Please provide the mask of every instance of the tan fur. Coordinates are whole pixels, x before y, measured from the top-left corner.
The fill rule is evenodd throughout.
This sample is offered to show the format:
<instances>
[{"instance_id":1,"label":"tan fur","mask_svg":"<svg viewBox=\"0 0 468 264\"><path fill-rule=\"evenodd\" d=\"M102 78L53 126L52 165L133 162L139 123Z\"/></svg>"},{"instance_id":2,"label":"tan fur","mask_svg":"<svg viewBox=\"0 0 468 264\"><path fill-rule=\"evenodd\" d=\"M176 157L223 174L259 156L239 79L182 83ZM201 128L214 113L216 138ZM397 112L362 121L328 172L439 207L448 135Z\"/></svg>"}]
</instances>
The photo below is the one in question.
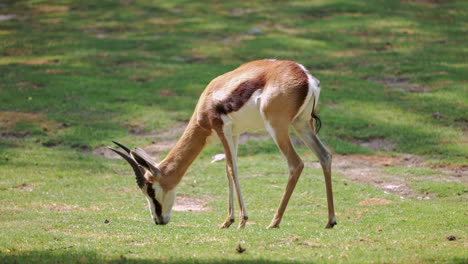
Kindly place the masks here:
<instances>
[{"instance_id":1,"label":"tan fur","mask_svg":"<svg viewBox=\"0 0 468 264\"><path fill-rule=\"evenodd\" d=\"M260 60L245 64L212 80L203 92L187 127L181 138L165 159L158 165L161 175L157 180L164 191L168 192L175 188L182 178L188 168L206 145L207 139L213 132L218 136L225 150L226 156L227 172L230 188L230 200L228 217L221 227L229 227L233 221L232 189L235 188L240 208L241 221L238 227L243 227L247 219L239 184L236 165L237 139L237 134L233 133L233 126L232 121L228 115L239 110L256 91L261 91L259 110L268 131L274 139L287 161L290 173L288 183L280 204L269 228L278 227L292 193L304 166L303 162L294 149L289 136L289 129L294 121L294 126L301 138L314 152L319 158L323 167L327 191L327 198L329 206L329 221L327 227L331 227L336 223L334 213L331 186L331 155L315 134L310 113L301 113L313 109L319 93L318 80L309 75L304 68L295 62L285 61ZM311 89L309 85L315 85L314 106L310 103ZM311 80L315 83L310 84Z\"/></svg>"},{"instance_id":2,"label":"tan fur","mask_svg":"<svg viewBox=\"0 0 468 264\"><path fill-rule=\"evenodd\" d=\"M222 75L211 81L202 94L197 105L194 113L184 133L176 145L162 162L158 166L163 176L160 181L161 187L167 191L173 189L179 182L190 165L203 149L206 143L206 138L211 134L213 130L220 133L222 132L222 121L216 111L215 106L218 102L212 96L214 92L221 91L227 95L232 94L235 89L242 83L248 80L266 78L265 87L263 93L267 93L269 100L265 105L263 111L272 115L276 115L280 114L277 119L273 119L275 125L288 126L297 112L307 93L307 78L303 71L298 67L296 63L289 61L275 61L261 60L244 64L232 71ZM280 88L289 88L284 90Z\"/></svg>"},{"instance_id":3,"label":"tan fur","mask_svg":"<svg viewBox=\"0 0 468 264\"><path fill-rule=\"evenodd\" d=\"M212 133L211 131L201 127L197 121L195 113L191 119L181 138L179 140L174 148L170 152L168 155L158 166L161 173L160 184L164 191L169 191L176 187L184 175L188 168L205 146L207 137Z\"/></svg>"}]
</instances>

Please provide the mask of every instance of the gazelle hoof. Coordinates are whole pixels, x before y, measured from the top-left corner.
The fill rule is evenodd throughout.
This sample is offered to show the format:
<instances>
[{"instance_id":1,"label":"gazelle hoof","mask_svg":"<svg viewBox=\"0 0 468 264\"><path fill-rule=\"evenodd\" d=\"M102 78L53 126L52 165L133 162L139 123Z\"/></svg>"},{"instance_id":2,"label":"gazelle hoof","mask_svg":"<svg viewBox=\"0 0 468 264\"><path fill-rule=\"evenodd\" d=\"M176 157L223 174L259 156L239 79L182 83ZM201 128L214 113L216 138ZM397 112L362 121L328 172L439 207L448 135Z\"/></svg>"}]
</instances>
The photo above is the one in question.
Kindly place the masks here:
<instances>
[{"instance_id":1,"label":"gazelle hoof","mask_svg":"<svg viewBox=\"0 0 468 264\"><path fill-rule=\"evenodd\" d=\"M246 217L245 215L240 221L239 226L238 224L238 229L243 228L244 228L248 219L247 215Z\"/></svg>"},{"instance_id":2,"label":"gazelle hoof","mask_svg":"<svg viewBox=\"0 0 468 264\"><path fill-rule=\"evenodd\" d=\"M334 227L337 223L334 219L333 221L328 222L328 223L325 228L328 229L330 229Z\"/></svg>"},{"instance_id":3,"label":"gazelle hoof","mask_svg":"<svg viewBox=\"0 0 468 264\"><path fill-rule=\"evenodd\" d=\"M224 223L220 225L220 228L228 228L230 227L232 223L234 223L235 220L233 219L227 219Z\"/></svg>"},{"instance_id":4,"label":"gazelle hoof","mask_svg":"<svg viewBox=\"0 0 468 264\"><path fill-rule=\"evenodd\" d=\"M270 224L268 227L267 225L267 229L279 228L279 224L272 224L274 223Z\"/></svg>"}]
</instances>

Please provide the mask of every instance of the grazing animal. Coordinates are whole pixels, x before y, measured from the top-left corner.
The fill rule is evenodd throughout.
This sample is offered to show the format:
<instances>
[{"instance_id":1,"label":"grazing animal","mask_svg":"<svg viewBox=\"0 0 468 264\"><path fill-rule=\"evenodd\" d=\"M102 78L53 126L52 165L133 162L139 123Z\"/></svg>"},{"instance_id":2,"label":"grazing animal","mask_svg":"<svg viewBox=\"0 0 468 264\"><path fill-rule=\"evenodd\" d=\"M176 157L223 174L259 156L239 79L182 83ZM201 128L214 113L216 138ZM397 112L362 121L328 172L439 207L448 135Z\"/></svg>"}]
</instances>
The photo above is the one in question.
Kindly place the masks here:
<instances>
[{"instance_id":1,"label":"grazing animal","mask_svg":"<svg viewBox=\"0 0 468 264\"><path fill-rule=\"evenodd\" d=\"M111 148L131 165L136 176L137 184L147 198L150 210L155 223L164 225L169 222L175 198L175 190L188 168L204 147L213 138L218 138L224 148L226 159L226 168L229 190L229 206L227 218L219 227L228 228L234 221L234 189L240 209L240 219L239 228L244 227L248 218L240 187L237 166L238 139L240 134L249 129L266 129L274 140L287 162L289 170L289 177L287 185L276 213L268 228L278 227L304 166L292 144L288 129L292 126L299 137L318 157L324 173L328 208L328 222L325 228L331 228L336 224L333 200L331 172L332 155L317 136L321 124L316 112L320 92L319 81L315 78L300 64L291 61L269 60L260 60L247 63L212 80L205 89L199 99L189 123L183 134L166 158L158 164L145 152L139 148L132 150L121 144L116 142L124 151Z\"/></svg>"}]
</instances>

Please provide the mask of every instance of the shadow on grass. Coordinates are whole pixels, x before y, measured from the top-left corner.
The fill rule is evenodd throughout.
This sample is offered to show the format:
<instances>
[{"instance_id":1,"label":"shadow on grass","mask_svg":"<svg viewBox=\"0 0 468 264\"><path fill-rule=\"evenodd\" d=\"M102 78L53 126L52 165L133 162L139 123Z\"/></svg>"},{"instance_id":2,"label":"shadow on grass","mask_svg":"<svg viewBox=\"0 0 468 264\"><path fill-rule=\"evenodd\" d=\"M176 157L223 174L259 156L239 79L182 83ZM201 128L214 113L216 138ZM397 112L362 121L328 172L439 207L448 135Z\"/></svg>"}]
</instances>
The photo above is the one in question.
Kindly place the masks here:
<instances>
[{"instance_id":1,"label":"shadow on grass","mask_svg":"<svg viewBox=\"0 0 468 264\"><path fill-rule=\"evenodd\" d=\"M204 263L222 264L226 263L241 264L266 263L275 263L279 264L284 263L292 264L297 263L302 263L304 262L286 261L280 261L261 259L242 259L234 260L221 257L218 259L204 259L188 258L169 259L165 258L143 259L138 259L128 258L122 255L119 257L108 257L99 255L93 251L69 252L65 248L65 251L61 250L59 251L61 252L48 250L40 251L33 251L18 255L7 255L0 253L0 262L3 263L78 263L140 263L138 264L155 263L175 264L184 263L195 263L193 264ZM311 261L307 261L307 263L314 263ZM463 263L461 262L453 262L456 263Z\"/></svg>"},{"instance_id":2,"label":"shadow on grass","mask_svg":"<svg viewBox=\"0 0 468 264\"><path fill-rule=\"evenodd\" d=\"M92 251L74 252L62 251L60 252L44 250L46 251L33 251L20 255L5 255L0 253L0 262L3 263L108 263L112 264L121 263L136 263L140 264L153 263L157 264L160 263L172 264L187 263L191 263L195 264L202 263L225 264L229 263L236 264L252 264L256 263L277 264L285 263L292 264L305 262L287 261L280 261L261 259L242 259L234 260L225 258L213 259L197 259L193 258L189 259L168 259L164 258L160 259L136 259L128 258L122 255L119 257L109 257L101 256ZM459 264L468 262L468 258L458 257L454 257L447 262L448 263ZM307 260L307 263L315 263L311 260Z\"/></svg>"}]
</instances>

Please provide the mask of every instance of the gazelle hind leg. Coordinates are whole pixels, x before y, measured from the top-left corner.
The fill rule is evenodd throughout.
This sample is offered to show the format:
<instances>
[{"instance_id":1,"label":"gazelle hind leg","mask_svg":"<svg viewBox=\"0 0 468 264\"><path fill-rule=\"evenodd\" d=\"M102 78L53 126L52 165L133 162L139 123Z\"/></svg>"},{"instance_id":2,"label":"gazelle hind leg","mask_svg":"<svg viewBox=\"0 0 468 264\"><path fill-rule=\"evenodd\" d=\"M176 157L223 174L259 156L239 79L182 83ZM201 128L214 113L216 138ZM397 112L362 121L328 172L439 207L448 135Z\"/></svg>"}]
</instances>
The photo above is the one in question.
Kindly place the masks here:
<instances>
[{"instance_id":1,"label":"gazelle hind leg","mask_svg":"<svg viewBox=\"0 0 468 264\"><path fill-rule=\"evenodd\" d=\"M321 141L313 129L312 120L305 120L297 119L293 124L294 129L303 142L311 149L318 158L320 162L323 172L325 180L326 192L327 196L328 212L328 222L325 228L331 228L338 223L336 221L334 207L332 187L331 168L332 156L330 152Z\"/></svg>"},{"instance_id":2,"label":"gazelle hind leg","mask_svg":"<svg viewBox=\"0 0 468 264\"><path fill-rule=\"evenodd\" d=\"M272 127L267 121L266 126L268 131L275 141L277 145L287 161L288 166L289 170L289 176L287 185L282 197L281 201L272 221L267 228L269 229L274 228L278 228L282 218L285 211L290 198L293 192L298 181L304 166L303 162L298 155L293 146L289 134L289 127L278 126L277 128Z\"/></svg>"}]
</instances>

